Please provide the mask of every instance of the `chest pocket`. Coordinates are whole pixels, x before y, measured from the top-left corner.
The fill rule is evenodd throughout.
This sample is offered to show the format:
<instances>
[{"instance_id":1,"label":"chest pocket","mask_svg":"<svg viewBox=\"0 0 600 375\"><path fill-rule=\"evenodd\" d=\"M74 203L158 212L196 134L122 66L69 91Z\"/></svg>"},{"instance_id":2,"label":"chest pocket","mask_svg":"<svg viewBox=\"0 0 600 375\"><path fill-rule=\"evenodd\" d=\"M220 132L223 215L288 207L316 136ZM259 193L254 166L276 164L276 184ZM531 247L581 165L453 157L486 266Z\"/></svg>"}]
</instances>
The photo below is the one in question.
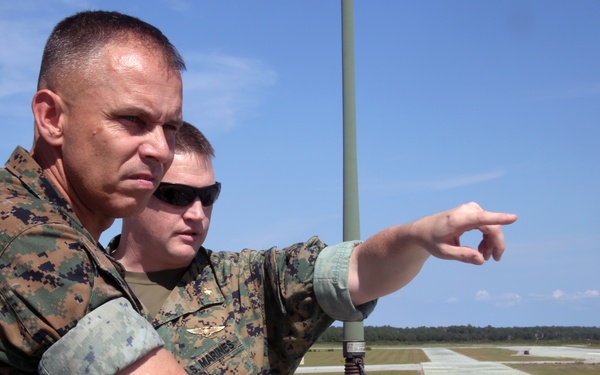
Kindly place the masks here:
<instances>
[{"instance_id":1,"label":"chest pocket","mask_svg":"<svg viewBox=\"0 0 600 375\"><path fill-rule=\"evenodd\" d=\"M247 350L243 343L235 333L223 331L216 334L197 341L200 346L195 348L195 354L189 360L186 370L189 374L199 374L203 373L214 374L228 374L253 373L253 365ZM207 331L205 335L210 335ZM199 333L201 337L203 333Z\"/></svg>"}]
</instances>

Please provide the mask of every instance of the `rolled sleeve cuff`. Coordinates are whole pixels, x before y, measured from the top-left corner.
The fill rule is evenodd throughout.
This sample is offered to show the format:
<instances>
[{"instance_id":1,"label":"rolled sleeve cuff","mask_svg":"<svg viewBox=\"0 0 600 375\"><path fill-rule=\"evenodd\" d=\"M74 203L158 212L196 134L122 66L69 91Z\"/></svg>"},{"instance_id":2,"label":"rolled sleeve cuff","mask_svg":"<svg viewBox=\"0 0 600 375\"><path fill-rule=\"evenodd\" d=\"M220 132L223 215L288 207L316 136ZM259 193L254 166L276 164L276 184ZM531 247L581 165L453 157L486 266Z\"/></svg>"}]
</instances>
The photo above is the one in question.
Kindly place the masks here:
<instances>
[{"instance_id":1,"label":"rolled sleeve cuff","mask_svg":"<svg viewBox=\"0 0 600 375\"><path fill-rule=\"evenodd\" d=\"M110 301L95 309L80 320L78 324L44 353L38 367L39 373L44 375L67 374L113 374L123 369L156 348L164 346L164 342L146 319L135 311L125 298L119 298Z\"/></svg>"},{"instance_id":2,"label":"rolled sleeve cuff","mask_svg":"<svg viewBox=\"0 0 600 375\"><path fill-rule=\"evenodd\" d=\"M322 309L333 319L344 321L361 321L367 318L376 306L377 300L368 302L359 306L355 306L352 302L348 286L349 260L353 250L361 242L353 241L349 241L327 247L320 252L315 265L314 284L314 288L317 300Z\"/></svg>"}]
</instances>

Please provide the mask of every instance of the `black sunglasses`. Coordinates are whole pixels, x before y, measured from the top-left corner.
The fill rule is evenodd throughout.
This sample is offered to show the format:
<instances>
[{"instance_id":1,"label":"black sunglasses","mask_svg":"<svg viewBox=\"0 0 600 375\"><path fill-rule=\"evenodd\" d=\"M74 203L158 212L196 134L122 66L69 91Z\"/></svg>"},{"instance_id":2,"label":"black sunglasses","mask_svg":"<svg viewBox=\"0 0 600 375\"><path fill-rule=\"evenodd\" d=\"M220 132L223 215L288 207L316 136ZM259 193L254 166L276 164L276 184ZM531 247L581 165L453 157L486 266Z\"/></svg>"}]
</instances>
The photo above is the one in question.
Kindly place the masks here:
<instances>
[{"instance_id":1,"label":"black sunglasses","mask_svg":"<svg viewBox=\"0 0 600 375\"><path fill-rule=\"evenodd\" d=\"M194 202L196 198L200 199L202 206L207 207L213 205L219 196L221 188L221 183L217 182L215 184L208 186L199 188L181 184L161 182L154 193L155 197L164 202L175 206L184 207L189 205Z\"/></svg>"}]
</instances>

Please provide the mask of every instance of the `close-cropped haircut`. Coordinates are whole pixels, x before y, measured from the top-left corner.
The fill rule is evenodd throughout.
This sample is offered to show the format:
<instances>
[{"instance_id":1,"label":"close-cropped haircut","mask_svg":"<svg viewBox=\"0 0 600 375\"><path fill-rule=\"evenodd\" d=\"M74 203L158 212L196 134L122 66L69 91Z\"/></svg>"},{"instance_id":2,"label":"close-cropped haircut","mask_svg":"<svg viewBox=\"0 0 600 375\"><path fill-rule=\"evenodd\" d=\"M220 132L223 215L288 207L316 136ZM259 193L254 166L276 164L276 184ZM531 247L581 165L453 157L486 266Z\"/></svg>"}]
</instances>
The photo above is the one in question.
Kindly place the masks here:
<instances>
[{"instance_id":1,"label":"close-cropped haircut","mask_svg":"<svg viewBox=\"0 0 600 375\"><path fill-rule=\"evenodd\" d=\"M158 51L167 67L181 72L186 69L183 59L177 50L163 33L155 27L137 18L117 12L109 11L82 11L64 19L55 26L46 43L43 54L38 82L38 90L44 88L51 88L64 80L72 73L85 67L88 62L98 55L101 49L111 42L133 40L150 49Z\"/></svg>"},{"instance_id":2,"label":"close-cropped haircut","mask_svg":"<svg viewBox=\"0 0 600 375\"><path fill-rule=\"evenodd\" d=\"M176 133L175 144L175 153L180 154L190 154L194 153L206 157L210 158L214 157L214 150L212 146L200 130L188 122L184 121L183 124Z\"/></svg>"}]
</instances>

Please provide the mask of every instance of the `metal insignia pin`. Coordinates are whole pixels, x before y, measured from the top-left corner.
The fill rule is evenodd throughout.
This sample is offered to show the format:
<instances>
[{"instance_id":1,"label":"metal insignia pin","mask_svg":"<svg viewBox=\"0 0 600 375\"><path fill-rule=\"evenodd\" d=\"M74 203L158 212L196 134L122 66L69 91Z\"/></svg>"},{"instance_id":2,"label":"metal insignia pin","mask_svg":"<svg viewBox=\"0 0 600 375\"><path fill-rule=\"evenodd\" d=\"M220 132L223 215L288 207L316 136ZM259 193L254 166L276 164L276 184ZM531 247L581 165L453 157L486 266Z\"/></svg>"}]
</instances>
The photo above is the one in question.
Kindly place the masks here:
<instances>
[{"instance_id":1,"label":"metal insignia pin","mask_svg":"<svg viewBox=\"0 0 600 375\"><path fill-rule=\"evenodd\" d=\"M225 329L225 326L209 326L211 327L206 327L191 329L187 329L188 332L195 335L200 335L206 338L208 338L221 331Z\"/></svg>"}]
</instances>

